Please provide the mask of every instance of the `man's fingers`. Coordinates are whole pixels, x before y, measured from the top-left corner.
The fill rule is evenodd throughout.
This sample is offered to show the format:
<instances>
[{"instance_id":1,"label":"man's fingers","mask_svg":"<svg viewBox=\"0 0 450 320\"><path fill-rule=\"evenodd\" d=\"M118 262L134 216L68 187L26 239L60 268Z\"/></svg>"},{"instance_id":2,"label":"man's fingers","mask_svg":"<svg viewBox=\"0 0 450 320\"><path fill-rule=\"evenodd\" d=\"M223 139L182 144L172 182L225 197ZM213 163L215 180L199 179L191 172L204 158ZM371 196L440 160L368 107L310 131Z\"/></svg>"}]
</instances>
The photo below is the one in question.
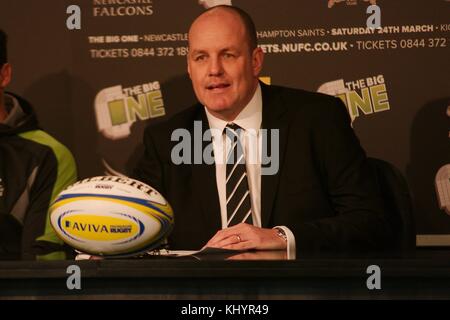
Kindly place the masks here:
<instances>
[{"instance_id":1,"label":"man's fingers","mask_svg":"<svg viewBox=\"0 0 450 320\"><path fill-rule=\"evenodd\" d=\"M214 241L211 240L207 245L212 247L216 247L221 248L227 245L238 243L242 241L241 237L238 235L231 235L229 236L224 238L222 237L218 238Z\"/></svg>"},{"instance_id":2,"label":"man's fingers","mask_svg":"<svg viewBox=\"0 0 450 320\"><path fill-rule=\"evenodd\" d=\"M220 234L219 232L211 238L206 245L208 248L208 246L213 247L217 247L217 244L227 238L222 234Z\"/></svg>"},{"instance_id":3,"label":"man's fingers","mask_svg":"<svg viewBox=\"0 0 450 320\"><path fill-rule=\"evenodd\" d=\"M244 241L242 242L236 243L227 245L222 247L223 249L238 250L244 250L253 249L254 247L251 242L252 241Z\"/></svg>"},{"instance_id":4,"label":"man's fingers","mask_svg":"<svg viewBox=\"0 0 450 320\"><path fill-rule=\"evenodd\" d=\"M233 235L238 235L245 232L242 228L243 228L242 224L240 224L224 229L223 229L217 232L216 235L220 235L224 238L226 238Z\"/></svg>"},{"instance_id":5,"label":"man's fingers","mask_svg":"<svg viewBox=\"0 0 450 320\"><path fill-rule=\"evenodd\" d=\"M208 242L205 246L206 247L224 248L231 249L238 249L242 250L255 248L254 244L250 245L248 242L250 239L254 239L254 234L259 228L254 227L245 223L241 223L225 229L223 229L218 231ZM245 245L239 244L239 243L247 242Z\"/></svg>"},{"instance_id":6,"label":"man's fingers","mask_svg":"<svg viewBox=\"0 0 450 320\"><path fill-rule=\"evenodd\" d=\"M242 237L242 234L246 233L244 228L247 225L243 224L239 224L225 229L219 230L209 241L206 245L207 246L217 246L217 243L229 237L235 236L239 236Z\"/></svg>"}]
</instances>

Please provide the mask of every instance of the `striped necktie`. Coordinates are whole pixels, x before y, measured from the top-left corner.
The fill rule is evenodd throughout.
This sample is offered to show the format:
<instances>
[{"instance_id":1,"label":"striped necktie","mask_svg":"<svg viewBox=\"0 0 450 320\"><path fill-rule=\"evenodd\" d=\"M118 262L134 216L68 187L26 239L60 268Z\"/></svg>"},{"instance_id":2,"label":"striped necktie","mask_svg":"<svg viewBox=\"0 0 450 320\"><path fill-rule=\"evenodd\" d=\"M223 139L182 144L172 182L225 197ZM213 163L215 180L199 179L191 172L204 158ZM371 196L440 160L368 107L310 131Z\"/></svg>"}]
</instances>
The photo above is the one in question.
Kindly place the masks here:
<instances>
[{"instance_id":1,"label":"striped necktie","mask_svg":"<svg viewBox=\"0 0 450 320\"><path fill-rule=\"evenodd\" d=\"M242 222L252 224L252 219L251 200L248 183L245 160L243 149L240 139L240 134L242 130L237 124L228 124L225 129L226 136L230 139L231 145L230 150L227 156L226 171L226 188L227 226L229 227Z\"/></svg>"}]
</instances>

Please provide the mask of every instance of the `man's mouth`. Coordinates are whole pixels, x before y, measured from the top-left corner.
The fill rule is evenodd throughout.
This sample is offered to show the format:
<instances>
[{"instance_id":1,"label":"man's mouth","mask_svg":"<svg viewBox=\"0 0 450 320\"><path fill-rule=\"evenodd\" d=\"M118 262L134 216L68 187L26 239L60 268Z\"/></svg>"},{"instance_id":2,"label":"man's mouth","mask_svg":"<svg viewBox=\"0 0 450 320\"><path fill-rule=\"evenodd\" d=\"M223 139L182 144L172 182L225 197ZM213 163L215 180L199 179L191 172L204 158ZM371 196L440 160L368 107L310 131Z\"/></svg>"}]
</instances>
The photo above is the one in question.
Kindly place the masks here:
<instances>
[{"instance_id":1,"label":"man's mouth","mask_svg":"<svg viewBox=\"0 0 450 320\"><path fill-rule=\"evenodd\" d=\"M230 86L230 84L226 83L216 83L212 84L208 84L206 87L206 89L211 90L217 90L224 89Z\"/></svg>"}]
</instances>

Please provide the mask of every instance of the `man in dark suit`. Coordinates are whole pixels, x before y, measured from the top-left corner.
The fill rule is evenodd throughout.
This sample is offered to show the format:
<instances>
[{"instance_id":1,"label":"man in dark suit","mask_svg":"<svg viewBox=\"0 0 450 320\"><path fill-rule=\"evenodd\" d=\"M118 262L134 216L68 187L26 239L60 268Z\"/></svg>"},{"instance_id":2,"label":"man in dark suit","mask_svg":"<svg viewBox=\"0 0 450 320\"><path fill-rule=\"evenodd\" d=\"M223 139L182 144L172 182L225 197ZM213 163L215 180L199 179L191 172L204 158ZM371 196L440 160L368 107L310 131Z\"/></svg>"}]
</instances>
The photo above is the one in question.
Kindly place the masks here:
<instances>
[{"instance_id":1,"label":"man in dark suit","mask_svg":"<svg viewBox=\"0 0 450 320\"><path fill-rule=\"evenodd\" d=\"M255 26L248 14L235 7L217 6L204 12L193 23L189 31L188 71L197 97L200 103L176 115L165 123L147 128L144 137L146 152L134 174L136 178L154 187L162 193L173 207L175 215L175 226L168 240L172 249L195 249L207 246L234 249L287 249L294 252L326 251L380 250L390 242L394 232L385 215L381 197L367 164L365 154L351 127L346 108L339 99L321 94L274 86L267 86L257 80L263 63L263 52L257 45ZM276 169L267 171L261 160L264 151L272 150L270 166ZM180 143L181 132L192 138L186 140L191 150L183 149L176 158ZM207 153L212 150L213 161L196 161ZM256 150L257 162L250 159L251 150ZM179 157L190 160L180 164ZM211 128L210 135L202 136Z\"/></svg>"}]
</instances>

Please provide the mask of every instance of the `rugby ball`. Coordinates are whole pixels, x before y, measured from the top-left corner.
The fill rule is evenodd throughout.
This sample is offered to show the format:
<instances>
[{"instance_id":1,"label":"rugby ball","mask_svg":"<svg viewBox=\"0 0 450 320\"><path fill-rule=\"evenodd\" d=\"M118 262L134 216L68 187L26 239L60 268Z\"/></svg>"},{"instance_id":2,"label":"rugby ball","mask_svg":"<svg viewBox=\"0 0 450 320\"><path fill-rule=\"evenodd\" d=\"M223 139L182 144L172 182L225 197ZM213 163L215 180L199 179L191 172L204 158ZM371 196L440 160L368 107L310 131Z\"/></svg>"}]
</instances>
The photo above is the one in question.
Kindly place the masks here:
<instances>
[{"instance_id":1,"label":"rugby ball","mask_svg":"<svg viewBox=\"0 0 450 320\"><path fill-rule=\"evenodd\" d=\"M59 237L70 246L80 251L94 255L107 256L130 256L157 247L169 234L173 227L174 219L172 210L169 204L160 193L153 188L139 181L129 178L114 176L98 176L79 181L70 186L60 193L50 207L50 218L51 224Z\"/></svg>"}]
</instances>

